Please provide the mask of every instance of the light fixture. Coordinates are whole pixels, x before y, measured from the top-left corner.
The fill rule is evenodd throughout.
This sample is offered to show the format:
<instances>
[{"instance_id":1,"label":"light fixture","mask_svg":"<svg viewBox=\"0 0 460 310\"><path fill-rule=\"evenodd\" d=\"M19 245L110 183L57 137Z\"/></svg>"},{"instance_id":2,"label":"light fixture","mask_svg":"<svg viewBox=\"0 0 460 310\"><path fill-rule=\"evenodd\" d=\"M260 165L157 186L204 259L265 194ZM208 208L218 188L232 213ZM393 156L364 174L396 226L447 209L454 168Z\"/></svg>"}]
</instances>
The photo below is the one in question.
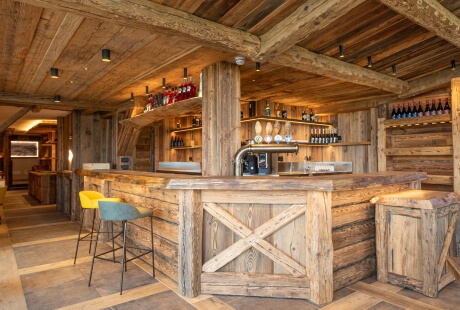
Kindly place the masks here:
<instances>
[{"instance_id":1,"label":"light fixture","mask_svg":"<svg viewBox=\"0 0 460 310\"><path fill-rule=\"evenodd\" d=\"M344 58L345 54L344 56L344 50L343 45L340 45L339 48L340 54L340 58Z\"/></svg>"},{"instance_id":2,"label":"light fixture","mask_svg":"<svg viewBox=\"0 0 460 310\"><path fill-rule=\"evenodd\" d=\"M110 50L108 49L102 49L102 61L105 62L110 62Z\"/></svg>"},{"instance_id":3,"label":"light fixture","mask_svg":"<svg viewBox=\"0 0 460 310\"><path fill-rule=\"evenodd\" d=\"M131 91L131 96L130 101L133 102L134 100L134 95Z\"/></svg>"},{"instance_id":4,"label":"light fixture","mask_svg":"<svg viewBox=\"0 0 460 310\"><path fill-rule=\"evenodd\" d=\"M61 100L60 95L55 95L54 98L54 102L59 103Z\"/></svg>"},{"instance_id":5,"label":"light fixture","mask_svg":"<svg viewBox=\"0 0 460 310\"><path fill-rule=\"evenodd\" d=\"M166 84L165 86L166 82L166 79L164 78L162 78L162 87L163 89L166 88Z\"/></svg>"},{"instance_id":6,"label":"light fixture","mask_svg":"<svg viewBox=\"0 0 460 310\"><path fill-rule=\"evenodd\" d=\"M456 67L455 60L451 60L451 69L452 71L456 70Z\"/></svg>"},{"instance_id":7,"label":"light fixture","mask_svg":"<svg viewBox=\"0 0 460 310\"><path fill-rule=\"evenodd\" d=\"M396 76L396 71L397 73L396 69L396 65L394 63L392 66L392 75L395 76Z\"/></svg>"},{"instance_id":8,"label":"light fixture","mask_svg":"<svg viewBox=\"0 0 460 310\"><path fill-rule=\"evenodd\" d=\"M147 85L145 88L145 91L146 95L149 95L149 89Z\"/></svg>"},{"instance_id":9,"label":"light fixture","mask_svg":"<svg viewBox=\"0 0 460 310\"><path fill-rule=\"evenodd\" d=\"M372 66L373 65L371 56L366 57L368 58L368 66L366 67L371 68Z\"/></svg>"},{"instance_id":10,"label":"light fixture","mask_svg":"<svg viewBox=\"0 0 460 310\"><path fill-rule=\"evenodd\" d=\"M256 62L256 71L260 71L260 62Z\"/></svg>"},{"instance_id":11,"label":"light fixture","mask_svg":"<svg viewBox=\"0 0 460 310\"><path fill-rule=\"evenodd\" d=\"M51 78L58 78L58 69L56 68L51 68L50 73Z\"/></svg>"}]
</instances>

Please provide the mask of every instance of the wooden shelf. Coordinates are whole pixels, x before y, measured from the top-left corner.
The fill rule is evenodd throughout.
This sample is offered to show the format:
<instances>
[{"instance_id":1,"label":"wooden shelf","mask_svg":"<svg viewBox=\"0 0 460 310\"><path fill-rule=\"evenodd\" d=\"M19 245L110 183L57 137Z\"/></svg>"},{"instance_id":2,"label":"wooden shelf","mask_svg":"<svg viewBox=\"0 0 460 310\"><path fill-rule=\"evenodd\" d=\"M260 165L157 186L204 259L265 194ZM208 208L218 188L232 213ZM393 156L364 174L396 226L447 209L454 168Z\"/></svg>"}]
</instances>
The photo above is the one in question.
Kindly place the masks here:
<instances>
[{"instance_id":1,"label":"wooden shelf","mask_svg":"<svg viewBox=\"0 0 460 310\"><path fill-rule=\"evenodd\" d=\"M387 119L384 121L384 125L386 128L393 127L414 126L423 125L428 125L444 123L451 123L452 119L452 114L444 114L442 115L428 116L397 119Z\"/></svg>"},{"instance_id":2,"label":"wooden shelf","mask_svg":"<svg viewBox=\"0 0 460 310\"><path fill-rule=\"evenodd\" d=\"M192 127L180 128L171 130L172 133L185 132L199 130L203 129L202 128L201 126L196 126L198 127Z\"/></svg>"},{"instance_id":3,"label":"wooden shelf","mask_svg":"<svg viewBox=\"0 0 460 310\"><path fill-rule=\"evenodd\" d=\"M453 146L433 146L431 147L422 147L392 148L388 148L384 151L386 156L449 156L453 155Z\"/></svg>"},{"instance_id":4,"label":"wooden shelf","mask_svg":"<svg viewBox=\"0 0 460 310\"><path fill-rule=\"evenodd\" d=\"M366 145L370 145L371 143L370 141L358 142L352 142L338 143L320 144L310 143L305 140L294 140L296 141L291 141L299 144L299 146L303 146L307 147L314 146L355 146Z\"/></svg>"},{"instance_id":5,"label":"wooden shelf","mask_svg":"<svg viewBox=\"0 0 460 310\"><path fill-rule=\"evenodd\" d=\"M316 126L321 126L328 127L333 125L331 123L321 122L310 122L304 121L297 119L282 118L263 116L255 116L257 117L253 117L245 118L241 119L241 123L248 122L252 122L261 120L268 121L275 121L286 122L288 121L294 124L298 124Z\"/></svg>"},{"instance_id":6,"label":"wooden shelf","mask_svg":"<svg viewBox=\"0 0 460 310\"><path fill-rule=\"evenodd\" d=\"M191 149L199 149L203 147L200 146L183 146L179 147L172 147L171 150L176 150Z\"/></svg>"},{"instance_id":7,"label":"wooden shelf","mask_svg":"<svg viewBox=\"0 0 460 310\"><path fill-rule=\"evenodd\" d=\"M171 117L176 117L192 115L194 114L202 108L202 97L197 97L181 101L168 105L156 108L150 111L136 116L131 118L120 121L120 124L136 128L141 128L151 124L156 121Z\"/></svg>"}]
</instances>

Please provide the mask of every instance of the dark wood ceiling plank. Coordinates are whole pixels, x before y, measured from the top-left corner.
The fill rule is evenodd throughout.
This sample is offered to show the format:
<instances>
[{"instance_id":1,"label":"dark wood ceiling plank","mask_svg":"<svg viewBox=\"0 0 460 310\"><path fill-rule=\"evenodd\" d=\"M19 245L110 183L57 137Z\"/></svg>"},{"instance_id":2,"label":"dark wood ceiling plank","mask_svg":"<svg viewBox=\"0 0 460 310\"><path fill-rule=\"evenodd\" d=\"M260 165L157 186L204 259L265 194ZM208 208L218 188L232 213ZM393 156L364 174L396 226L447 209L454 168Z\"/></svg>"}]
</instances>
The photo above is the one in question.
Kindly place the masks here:
<instances>
[{"instance_id":1,"label":"dark wood ceiling plank","mask_svg":"<svg viewBox=\"0 0 460 310\"><path fill-rule=\"evenodd\" d=\"M48 9L44 9L43 11L35 32L34 38L25 59L23 68L15 91L22 92L26 92L27 87L31 81L50 45L66 14L65 12L52 10Z\"/></svg>"},{"instance_id":2,"label":"dark wood ceiling plank","mask_svg":"<svg viewBox=\"0 0 460 310\"><path fill-rule=\"evenodd\" d=\"M150 34L150 33L131 28L124 27L103 46L111 51L111 59L110 63L101 62L101 53L96 53L72 78L73 83L65 83L67 84L57 92L62 96L69 99L74 99L87 88L94 84L105 75L111 76L111 70L130 57L136 52L158 37Z\"/></svg>"},{"instance_id":3,"label":"dark wood ceiling plank","mask_svg":"<svg viewBox=\"0 0 460 310\"><path fill-rule=\"evenodd\" d=\"M255 56L258 52L260 45L260 39L254 35L207 20L185 12L149 1L138 0L134 0L119 2L114 2L110 0L100 0L96 2L86 2L83 4L70 0L20 0L27 3L64 10L85 16L136 28L146 29L169 36L186 37L195 41L199 41L221 49L237 51L250 57Z\"/></svg>"},{"instance_id":4,"label":"dark wood ceiling plank","mask_svg":"<svg viewBox=\"0 0 460 310\"><path fill-rule=\"evenodd\" d=\"M0 104L6 104L16 106L41 106L42 108L60 110L87 109L91 109L95 107L100 111L112 111L118 108L112 104L110 104L99 102L93 102L86 100L68 100L64 99L59 103L55 103L52 96L40 95L35 95L20 93L4 92L0 92Z\"/></svg>"},{"instance_id":5,"label":"dark wood ceiling plank","mask_svg":"<svg viewBox=\"0 0 460 310\"><path fill-rule=\"evenodd\" d=\"M0 90L9 91L14 90L24 64L24 60L26 56L35 33L35 29L40 19L41 12L44 9L22 3L9 1L2 1L2 32L5 32L2 36L2 48L0 64Z\"/></svg>"},{"instance_id":6,"label":"dark wood ceiling plank","mask_svg":"<svg viewBox=\"0 0 460 310\"><path fill-rule=\"evenodd\" d=\"M313 33L322 29L346 14L351 10L366 0L346 0L342 1L330 0L321 0L319 1L308 1L285 19L276 25L268 32L261 36L261 47L257 57L260 59L271 59L282 53Z\"/></svg>"},{"instance_id":7,"label":"dark wood ceiling plank","mask_svg":"<svg viewBox=\"0 0 460 310\"><path fill-rule=\"evenodd\" d=\"M34 93L38 88L42 82L44 78L46 78L48 72L60 55L62 51L70 40L84 19L84 17L70 14L66 14L65 18L64 18L49 47L31 81L27 87L26 90L27 93Z\"/></svg>"},{"instance_id":8,"label":"dark wood ceiling plank","mask_svg":"<svg viewBox=\"0 0 460 310\"><path fill-rule=\"evenodd\" d=\"M413 21L415 23L421 26L454 45L455 46L460 47L460 19L443 6L436 0L407 0L403 1L397 0L377 0L381 3L387 6L393 10Z\"/></svg>"},{"instance_id":9,"label":"dark wood ceiling plank","mask_svg":"<svg viewBox=\"0 0 460 310\"><path fill-rule=\"evenodd\" d=\"M408 90L408 84L405 82L368 69L363 68L338 60L329 57L314 53L302 48L295 46L276 58L272 60L272 62L289 67L293 67L320 75L326 76L358 84L381 89L389 92L398 93L402 93Z\"/></svg>"},{"instance_id":10,"label":"dark wood ceiling plank","mask_svg":"<svg viewBox=\"0 0 460 310\"><path fill-rule=\"evenodd\" d=\"M0 133L1 133L10 126L18 120L32 109L32 107L24 107L6 120L5 122L0 125Z\"/></svg>"}]
</instances>

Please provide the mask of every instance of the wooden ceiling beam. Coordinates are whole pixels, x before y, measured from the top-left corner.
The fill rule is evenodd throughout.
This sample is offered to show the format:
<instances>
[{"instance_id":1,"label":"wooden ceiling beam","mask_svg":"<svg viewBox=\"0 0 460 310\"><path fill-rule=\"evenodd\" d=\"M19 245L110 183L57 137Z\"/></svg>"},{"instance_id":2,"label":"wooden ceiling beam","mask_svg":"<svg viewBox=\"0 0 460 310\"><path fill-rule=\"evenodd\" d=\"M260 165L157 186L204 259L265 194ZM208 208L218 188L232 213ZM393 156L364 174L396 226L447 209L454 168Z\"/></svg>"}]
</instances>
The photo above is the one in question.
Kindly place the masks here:
<instances>
[{"instance_id":1,"label":"wooden ceiling beam","mask_svg":"<svg viewBox=\"0 0 460 310\"><path fill-rule=\"evenodd\" d=\"M19 0L22 2L28 3L33 5L71 12L75 14L136 28L146 29L153 32L169 36L181 36L195 43L206 42L206 45L213 46L220 49L238 51L243 55L250 57L256 56L260 47L260 39L256 36L246 32L198 17L189 13L150 1L139 0L119 1L106 0L90 1L60 0Z\"/></svg>"},{"instance_id":2,"label":"wooden ceiling beam","mask_svg":"<svg viewBox=\"0 0 460 310\"><path fill-rule=\"evenodd\" d=\"M34 106L40 106L47 109L62 110L85 109L96 109L99 111L112 111L117 109L117 106L98 102L93 102L82 100L71 100L61 99L61 102L57 103L53 102L53 97L49 96L33 95L21 93L0 92L0 104L5 104L17 106L31 107Z\"/></svg>"},{"instance_id":3,"label":"wooden ceiling beam","mask_svg":"<svg viewBox=\"0 0 460 310\"><path fill-rule=\"evenodd\" d=\"M393 102L399 98L397 96L388 97L384 98L357 101L346 104L341 103L339 104L329 105L319 108L317 114L320 115L327 115L331 114L346 113L367 110L371 108L376 107L382 104L385 104Z\"/></svg>"},{"instance_id":4,"label":"wooden ceiling beam","mask_svg":"<svg viewBox=\"0 0 460 310\"><path fill-rule=\"evenodd\" d=\"M347 0L343 1L329 0L322 0L320 1L308 1L286 18L276 25L269 31L260 37L261 41L261 47L257 58L268 61L287 50L313 33L324 28L339 18L346 14L351 10L366 0Z\"/></svg>"},{"instance_id":5,"label":"wooden ceiling beam","mask_svg":"<svg viewBox=\"0 0 460 310\"><path fill-rule=\"evenodd\" d=\"M381 3L400 14L406 17L415 23L435 34L439 37L449 42L455 46L460 48L460 19L443 6L436 0L377 0Z\"/></svg>"},{"instance_id":6,"label":"wooden ceiling beam","mask_svg":"<svg viewBox=\"0 0 460 310\"><path fill-rule=\"evenodd\" d=\"M64 49L79 27L84 18L81 16L66 14L48 49L41 62L26 90L27 93L34 93L38 88L49 71L61 54Z\"/></svg>"},{"instance_id":7,"label":"wooden ceiling beam","mask_svg":"<svg viewBox=\"0 0 460 310\"><path fill-rule=\"evenodd\" d=\"M0 133L1 133L10 126L18 120L32 109L32 106L28 106L30 107L25 107L20 110L10 117L2 124L0 126Z\"/></svg>"},{"instance_id":8,"label":"wooden ceiling beam","mask_svg":"<svg viewBox=\"0 0 460 310\"><path fill-rule=\"evenodd\" d=\"M408 98L431 91L442 87L450 84L452 79L455 78L460 77L460 70L445 69L445 70L437 72L418 79L414 80L409 83L410 88L408 92L399 95L399 98L404 99Z\"/></svg>"},{"instance_id":9,"label":"wooden ceiling beam","mask_svg":"<svg viewBox=\"0 0 460 310\"><path fill-rule=\"evenodd\" d=\"M273 63L306 71L320 75L353 83L380 89L393 93L400 94L409 91L409 84L399 79L376 72L372 70L364 68L326 56L312 52L298 46L294 46L271 61Z\"/></svg>"}]
</instances>

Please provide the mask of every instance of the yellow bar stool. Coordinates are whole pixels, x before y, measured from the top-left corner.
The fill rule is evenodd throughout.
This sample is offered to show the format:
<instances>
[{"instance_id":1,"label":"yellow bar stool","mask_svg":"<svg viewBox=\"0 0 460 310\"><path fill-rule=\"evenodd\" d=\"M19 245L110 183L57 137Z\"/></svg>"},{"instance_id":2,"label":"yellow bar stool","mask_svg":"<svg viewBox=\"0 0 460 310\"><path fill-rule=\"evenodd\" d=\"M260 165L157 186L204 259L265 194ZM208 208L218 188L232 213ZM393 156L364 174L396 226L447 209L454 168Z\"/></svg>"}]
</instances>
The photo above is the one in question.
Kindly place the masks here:
<instances>
[{"instance_id":1,"label":"yellow bar stool","mask_svg":"<svg viewBox=\"0 0 460 310\"><path fill-rule=\"evenodd\" d=\"M122 256L121 261L117 261L122 267L121 273L120 290L120 295L122 294L124 270L126 272L126 263L135 259L140 258L145 262L141 257L147 254L151 253L152 261L151 260L152 272L152 277L155 277L154 260L154 251L152 211L151 209L140 207L136 207L126 203L103 201L99 201L99 206L100 218L96 235L96 239L88 285L90 287L95 258L103 260L112 261L112 260L102 256L111 252L114 253L118 250L122 249ZM121 235L123 236L123 245L116 248L112 247L112 249L96 255L100 231L102 221L121 221L121 230L114 237L113 234L111 240ZM151 248L136 246L126 246L127 223L128 223L137 227L150 233L151 243ZM131 221L138 219L145 218L150 217L150 229L137 224ZM127 260L126 255L127 250L135 256ZM140 253L136 255L133 253Z\"/></svg>"},{"instance_id":2,"label":"yellow bar stool","mask_svg":"<svg viewBox=\"0 0 460 310\"><path fill-rule=\"evenodd\" d=\"M93 239L94 229L94 224L96 216L96 209L98 209L98 201L108 201L119 202L122 200L118 198L107 198L102 194L98 192L94 191L80 191L79 194L82 209L82 213L79 232L77 242L75 255L74 260L75 265L78 252L79 244L80 241L89 241L90 243L89 249L89 253L91 253L91 248ZM84 220L85 211L92 208L93 212L93 218L92 223L91 232L81 237L81 233ZM87 237L91 237L88 240ZM113 232L113 226L112 229Z\"/></svg>"}]
</instances>

